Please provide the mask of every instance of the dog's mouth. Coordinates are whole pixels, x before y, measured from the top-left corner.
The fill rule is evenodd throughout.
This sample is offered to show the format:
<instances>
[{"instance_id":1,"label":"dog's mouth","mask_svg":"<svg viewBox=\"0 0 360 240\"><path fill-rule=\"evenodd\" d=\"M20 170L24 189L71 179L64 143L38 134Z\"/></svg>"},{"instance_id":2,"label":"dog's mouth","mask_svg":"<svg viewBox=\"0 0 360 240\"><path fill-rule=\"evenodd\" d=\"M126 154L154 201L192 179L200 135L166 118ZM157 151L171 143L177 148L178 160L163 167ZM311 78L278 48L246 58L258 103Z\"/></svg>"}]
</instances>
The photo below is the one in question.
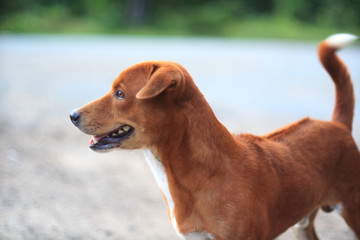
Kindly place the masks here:
<instances>
[{"instance_id":1,"label":"dog's mouth","mask_svg":"<svg viewBox=\"0 0 360 240\"><path fill-rule=\"evenodd\" d=\"M90 149L94 150L95 151L105 151L120 147L123 140L127 139L134 131L134 128L129 125L125 124L114 130L105 134L96 136L93 136L90 142Z\"/></svg>"}]
</instances>

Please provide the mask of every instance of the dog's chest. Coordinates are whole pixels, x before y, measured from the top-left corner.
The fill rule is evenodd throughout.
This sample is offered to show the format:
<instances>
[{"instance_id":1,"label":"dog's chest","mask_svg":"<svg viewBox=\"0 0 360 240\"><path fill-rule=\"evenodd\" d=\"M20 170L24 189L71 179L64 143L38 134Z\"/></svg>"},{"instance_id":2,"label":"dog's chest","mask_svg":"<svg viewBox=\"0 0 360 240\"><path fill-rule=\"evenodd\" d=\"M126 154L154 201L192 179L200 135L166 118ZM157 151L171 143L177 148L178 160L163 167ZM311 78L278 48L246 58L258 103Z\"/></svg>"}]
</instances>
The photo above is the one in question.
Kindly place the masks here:
<instances>
[{"instance_id":1,"label":"dog's chest","mask_svg":"<svg viewBox=\"0 0 360 240\"><path fill-rule=\"evenodd\" d=\"M168 180L164 167L160 160L156 158L150 150L144 150L146 160L150 168L154 175L156 181L168 205L171 222L173 226L176 231L177 235L183 239L190 240L216 240L211 234L203 232L195 232L184 234L180 234L174 212L175 205L169 189Z\"/></svg>"},{"instance_id":2,"label":"dog's chest","mask_svg":"<svg viewBox=\"0 0 360 240\"><path fill-rule=\"evenodd\" d=\"M178 234L180 234L178 230L177 223L174 214L174 208L175 206L172 197L170 193L167 176L163 165L160 160L156 158L150 150L146 150L144 151L146 159L146 160L150 168L154 175L156 181L168 205L171 222Z\"/></svg>"}]
</instances>

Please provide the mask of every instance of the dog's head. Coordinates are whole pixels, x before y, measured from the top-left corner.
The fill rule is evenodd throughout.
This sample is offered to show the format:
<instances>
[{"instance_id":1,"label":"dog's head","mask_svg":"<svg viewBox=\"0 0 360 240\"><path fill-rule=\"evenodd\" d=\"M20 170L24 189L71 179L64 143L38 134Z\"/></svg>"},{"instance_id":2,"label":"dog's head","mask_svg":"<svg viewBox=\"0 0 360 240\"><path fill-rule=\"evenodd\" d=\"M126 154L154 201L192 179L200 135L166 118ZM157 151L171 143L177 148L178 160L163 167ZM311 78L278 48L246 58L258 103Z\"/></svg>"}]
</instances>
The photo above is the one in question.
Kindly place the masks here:
<instances>
[{"instance_id":1,"label":"dog's head","mask_svg":"<svg viewBox=\"0 0 360 240\"><path fill-rule=\"evenodd\" d=\"M106 151L117 148L128 149L147 148L159 141L163 140L164 132L170 129L171 122L178 118L175 110L180 107L182 98L185 91L185 82L191 80L190 76L183 67L178 64L170 62L145 62L133 66L125 70L115 79L109 92L104 96L80 108L73 110L70 114L71 121L83 132L93 136L90 142L90 149L97 151Z\"/></svg>"}]
</instances>

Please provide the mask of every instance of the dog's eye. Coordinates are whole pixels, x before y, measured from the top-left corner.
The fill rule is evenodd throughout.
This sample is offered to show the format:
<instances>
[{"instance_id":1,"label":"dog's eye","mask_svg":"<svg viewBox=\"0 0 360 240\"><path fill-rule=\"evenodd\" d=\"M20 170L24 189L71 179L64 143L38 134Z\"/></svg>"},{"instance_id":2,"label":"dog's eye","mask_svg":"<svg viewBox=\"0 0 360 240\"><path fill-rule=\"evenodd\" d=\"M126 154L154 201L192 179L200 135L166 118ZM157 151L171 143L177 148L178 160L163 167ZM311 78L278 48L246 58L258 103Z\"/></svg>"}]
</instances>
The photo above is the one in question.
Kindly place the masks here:
<instances>
[{"instance_id":1,"label":"dog's eye","mask_svg":"<svg viewBox=\"0 0 360 240\"><path fill-rule=\"evenodd\" d=\"M125 97L125 93L121 90L119 90L115 93L115 97L120 100L123 100Z\"/></svg>"}]
</instances>

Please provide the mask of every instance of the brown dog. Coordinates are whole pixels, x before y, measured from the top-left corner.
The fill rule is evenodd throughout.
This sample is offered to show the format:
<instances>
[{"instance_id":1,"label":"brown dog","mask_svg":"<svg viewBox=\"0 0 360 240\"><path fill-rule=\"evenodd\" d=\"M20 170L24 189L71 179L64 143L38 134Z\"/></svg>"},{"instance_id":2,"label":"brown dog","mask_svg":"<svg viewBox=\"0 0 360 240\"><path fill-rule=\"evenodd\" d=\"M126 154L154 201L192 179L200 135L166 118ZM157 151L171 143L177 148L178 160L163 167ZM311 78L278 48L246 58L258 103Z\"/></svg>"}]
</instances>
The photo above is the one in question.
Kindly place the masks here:
<instances>
[{"instance_id":1,"label":"brown dog","mask_svg":"<svg viewBox=\"0 0 360 240\"><path fill-rule=\"evenodd\" d=\"M171 222L180 237L188 239L272 239L304 218L297 227L298 235L306 239L317 239L313 225L314 219L319 207L330 209L340 203L342 216L360 239L360 156L359 151L351 135L354 101L352 84L346 67L336 55L335 51L354 40L354 36L347 34L339 34L330 37L319 45L319 54L321 62L332 78L336 87L336 102L332 120L328 122L307 118L263 137L248 135L233 135L218 121L210 107L186 70L178 64L170 62L146 62L135 65L122 72L115 80L109 93L101 98L73 111L70 115L72 122L83 132L93 136L89 147L96 151L106 151L117 148L126 149L145 149L147 159L167 203Z\"/></svg>"}]
</instances>

